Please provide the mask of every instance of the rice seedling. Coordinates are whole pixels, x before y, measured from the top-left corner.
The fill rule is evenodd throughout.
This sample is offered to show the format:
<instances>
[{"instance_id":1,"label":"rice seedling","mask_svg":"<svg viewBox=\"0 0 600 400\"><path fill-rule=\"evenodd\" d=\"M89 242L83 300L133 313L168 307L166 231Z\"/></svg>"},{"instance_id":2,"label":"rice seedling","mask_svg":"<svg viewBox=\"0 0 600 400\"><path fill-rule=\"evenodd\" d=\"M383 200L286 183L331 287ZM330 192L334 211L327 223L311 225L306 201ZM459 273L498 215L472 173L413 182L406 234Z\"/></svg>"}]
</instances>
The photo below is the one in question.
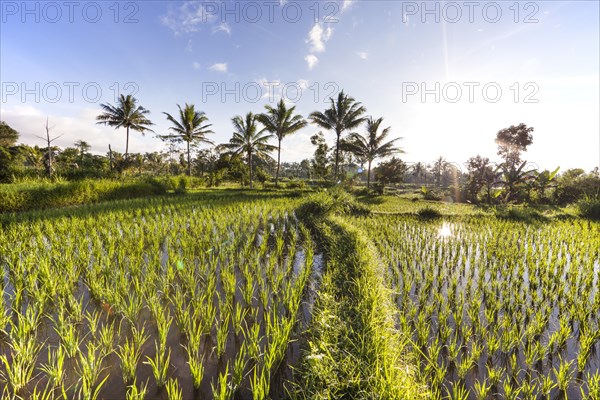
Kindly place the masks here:
<instances>
[{"instance_id":1,"label":"rice seedling","mask_svg":"<svg viewBox=\"0 0 600 400\"><path fill-rule=\"evenodd\" d=\"M131 339L127 338L124 344L119 346L116 352L120 360L123 378L123 381L127 383L133 382L135 379L137 366L141 357L141 351L140 346L136 343L136 339Z\"/></svg>"},{"instance_id":2,"label":"rice seedling","mask_svg":"<svg viewBox=\"0 0 600 400\"><path fill-rule=\"evenodd\" d=\"M102 381L98 382L101 374L105 368L102 367L102 363L105 356L103 355L99 345L88 342L87 347L87 354L80 350L78 360L78 374L80 377L80 388L79 395L86 400L96 399L98 396L101 388L108 378L107 375Z\"/></svg>"},{"instance_id":3,"label":"rice seedling","mask_svg":"<svg viewBox=\"0 0 600 400\"><path fill-rule=\"evenodd\" d=\"M205 372L203 363L201 357L199 357L197 348L189 343L185 348L187 354L188 360L187 360L192 378L193 385L196 390L200 388Z\"/></svg>"},{"instance_id":4,"label":"rice seedling","mask_svg":"<svg viewBox=\"0 0 600 400\"><path fill-rule=\"evenodd\" d=\"M169 400L183 400L183 394L176 379L169 379L166 384L165 387L167 395Z\"/></svg>"},{"instance_id":5,"label":"rice seedling","mask_svg":"<svg viewBox=\"0 0 600 400\"><path fill-rule=\"evenodd\" d=\"M7 384L6 389L15 395L19 395L22 390L26 387L29 382L33 379L36 359L41 347L33 337L26 338L22 337L10 343L11 352L9 356L4 354L0 355L0 365L4 365L5 371L0 370L0 379Z\"/></svg>"},{"instance_id":6,"label":"rice seedling","mask_svg":"<svg viewBox=\"0 0 600 400\"><path fill-rule=\"evenodd\" d=\"M168 370L169 368L171 351L164 349L161 352L161 346L158 341L155 341L155 357L151 358L147 356L144 364L148 365L151 367L153 375L155 379L157 387L162 388L166 383Z\"/></svg>"},{"instance_id":7,"label":"rice seedling","mask_svg":"<svg viewBox=\"0 0 600 400\"><path fill-rule=\"evenodd\" d=\"M66 354L62 346L59 345L55 350L49 349L48 354L48 362L40 367L40 370L44 372L48 378L50 383L55 387L59 387L64 381L65 377L65 358Z\"/></svg>"},{"instance_id":8,"label":"rice seedling","mask_svg":"<svg viewBox=\"0 0 600 400\"><path fill-rule=\"evenodd\" d=\"M211 381L211 387L214 400L230 400L233 396L233 392L229 383L229 363L227 363L224 371L219 374L217 383L215 386Z\"/></svg>"},{"instance_id":9,"label":"rice seedling","mask_svg":"<svg viewBox=\"0 0 600 400\"><path fill-rule=\"evenodd\" d=\"M148 382L145 383L144 386L138 388L138 387L135 381L132 384L127 387L126 398L126 400L144 400L146 397Z\"/></svg>"},{"instance_id":10,"label":"rice seedling","mask_svg":"<svg viewBox=\"0 0 600 400\"><path fill-rule=\"evenodd\" d=\"M490 395L492 386L484 379L483 381L476 380L473 385L473 392L477 400L483 400L487 399Z\"/></svg>"}]
</instances>

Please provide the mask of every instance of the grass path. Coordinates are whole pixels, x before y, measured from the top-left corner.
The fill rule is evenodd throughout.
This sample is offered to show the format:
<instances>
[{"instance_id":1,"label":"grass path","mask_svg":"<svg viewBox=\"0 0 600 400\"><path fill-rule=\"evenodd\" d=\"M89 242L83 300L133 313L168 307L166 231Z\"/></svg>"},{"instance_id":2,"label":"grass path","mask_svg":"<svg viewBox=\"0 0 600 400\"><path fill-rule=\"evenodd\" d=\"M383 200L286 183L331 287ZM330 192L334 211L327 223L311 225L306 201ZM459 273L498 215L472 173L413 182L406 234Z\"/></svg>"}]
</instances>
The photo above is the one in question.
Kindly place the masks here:
<instances>
[{"instance_id":1,"label":"grass path","mask_svg":"<svg viewBox=\"0 0 600 400\"><path fill-rule=\"evenodd\" d=\"M338 216L330 216L312 221L313 230L318 242L323 245L326 259L326 266L313 312L312 323L308 333L308 351L304 358L300 371L302 377L295 397L317 399L412 399L427 398L428 392L425 385L417 379L413 358L408 348L406 336L396 329L395 318L396 310L391 303L389 291L385 286L378 255L373 245L360 230Z\"/></svg>"}]
</instances>

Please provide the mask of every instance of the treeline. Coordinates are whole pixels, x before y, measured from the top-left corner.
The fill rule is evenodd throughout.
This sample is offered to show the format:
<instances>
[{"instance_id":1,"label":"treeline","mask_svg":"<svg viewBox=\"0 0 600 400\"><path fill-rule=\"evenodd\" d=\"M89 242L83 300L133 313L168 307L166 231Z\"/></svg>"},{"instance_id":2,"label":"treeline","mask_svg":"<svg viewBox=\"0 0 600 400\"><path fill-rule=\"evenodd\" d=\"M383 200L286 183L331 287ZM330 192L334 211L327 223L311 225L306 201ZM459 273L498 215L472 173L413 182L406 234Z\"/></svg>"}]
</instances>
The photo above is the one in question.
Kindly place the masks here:
<instances>
[{"instance_id":1,"label":"treeline","mask_svg":"<svg viewBox=\"0 0 600 400\"><path fill-rule=\"evenodd\" d=\"M148 118L149 112L131 96L121 96L116 105L104 104L96 122L126 131L125 154L109 148L105 155L92 154L90 145L83 140L76 141L73 146L62 149L51 144L55 140L46 124L45 147L17 144L19 133L0 121L0 182L6 183L55 176L70 180L135 176L173 176L184 174L201 178L205 186L217 186L224 182L233 182L252 187L256 180L264 186L279 186L281 179L292 180L290 186L303 186L307 180L324 184L366 185L366 190L381 194L389 187L408 187L418 191L427 199L489 204L524 203L565 205L587 198L598 198L600 190L600 176L597 168L589 173L581 169L559 170L540 170L522 157L533 142L533 128L521 123L498 131L495 138L501 162L495 163L488 158L476 154L463 164L452 163L440 157L431 163L420 162L409 164L398 157L404 152L397 145L398 139L387 140L392 128L383 126L383 118L368 117L366 107L341 91L325 111L314 111L305 119L281 100L274 108L266 104L264 113L232 117L233 135L227 143L215 144L210 138L213 133L208 117L192 104L179 105L177 114L163 113L171 125L168 135L157 135L165 144L165 151L144 153L129 152L129 135L131 131L141 133L152 132L153 122ZM330 147L322 130L310 138L315 153L298 163L281 162L282 144L286 137L307 126L309 122L332 134L336 142ZM375 160L386 159L373 168Z\"/></svg>"}]
</instances>

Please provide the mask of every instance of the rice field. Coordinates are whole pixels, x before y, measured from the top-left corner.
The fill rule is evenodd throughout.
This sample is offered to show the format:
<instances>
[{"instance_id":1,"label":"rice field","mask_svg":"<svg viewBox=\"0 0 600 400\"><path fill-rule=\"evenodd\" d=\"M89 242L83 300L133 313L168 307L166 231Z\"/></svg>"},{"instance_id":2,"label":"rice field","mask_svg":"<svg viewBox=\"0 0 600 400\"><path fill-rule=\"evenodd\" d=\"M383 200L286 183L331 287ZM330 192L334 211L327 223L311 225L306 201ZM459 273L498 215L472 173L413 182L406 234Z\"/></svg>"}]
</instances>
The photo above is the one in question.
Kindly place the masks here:
<instances>
[{"instance_id":1,"label":"rice field","mask_svg":"<svg viewBox=\"0 0 600 400\"><path fill-rule=\"evenodd\" d=\"M386 269L386 279L398 308L398 323L402 331L411 332L414 349L420 354L420 367L436 398L477 399L600 398L600 295L599 290L600 224L578 219L530 224L487 217L449 217L426 221L410 216L379 215L367 218L352 218L351 222L360 227L374 240Z\"/></svg>"},{"instance_id":2,"label":"rice field","mask_svg":"<svg viewBox=\"0 0 600 400\"><path fill-rule=\"evenodd\" d=\"M179 201L149 199L144 202L118 202L102 208L100 212L70 212L5 224L0 232L0 393L3 399L184 399L278 398L286 394L280 378L290 373L288 365L298 358L298 347L293 345L301 318L303 298L314 260L314 247L309 235L291 211L295 201L288 199L187 199Z\"/></svg>"},{"instance_id":3,"label":"rice field","mask_svg":"<svg viewBox=\"0 0 600 400\"><path fill-rule=\"evenodd\" d=\"M295 212L303 200L286 193L204 191L194 194L119 201L89 206L1 216L0 221L0 390L1 399L247 399L311 398L309 393L321 393L320 398L374 398L381 389L395 398L430 397L436 399L600 399L600 223L572 217L514 221L468 205L430 204L442 217L421 218L415 215L426 203L386 198L364 199L375 214L325 217L319 234L305 228L316 220L299 220ZM336 209L334 197L319 202L319 196L310 209Z\"/></svg>"}]
</instances>

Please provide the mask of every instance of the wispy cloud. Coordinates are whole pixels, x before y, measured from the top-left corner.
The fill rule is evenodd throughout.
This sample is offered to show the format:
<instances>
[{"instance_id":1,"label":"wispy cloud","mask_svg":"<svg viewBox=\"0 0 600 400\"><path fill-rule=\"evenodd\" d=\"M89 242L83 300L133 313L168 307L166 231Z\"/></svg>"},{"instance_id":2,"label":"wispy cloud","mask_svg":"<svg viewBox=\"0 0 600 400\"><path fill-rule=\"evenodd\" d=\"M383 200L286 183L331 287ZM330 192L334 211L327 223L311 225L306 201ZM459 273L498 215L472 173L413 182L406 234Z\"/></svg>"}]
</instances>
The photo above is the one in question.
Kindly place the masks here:
<instances>
[{"instance_id":1,"label":"wispy cloud","mask_svg":"<svg viewBox=\"0 0 600 400\"><path fill-rule=\"evenodd\" d=\"M300 79L296 82L302 91L307 89L309 84L309 80L304 79Z\"/></svg>"},{"instance_id":2,"label":"wispy cloud","mask_svg":"<svg viewBox=\"0 0 600 400\"><path fill-rule=\"evenodd\" d=\"M363 60L368 60L368 53L363 51L360 51L356 53L358 57L362 59Z\"/></svg>"},{"instance_id":3,"label":"wispy cloud","mask_svg":"<svg viewBox=\"0 0 600 400\"><path fill-rule=\"evenodd\" d=\"M319 53L325 51L325 44L331 37L334 29L328 26L325 30L320 23L316 23L309 32L308 37L306 41L310 46L310 51L314 53Z\"/></svg>"},{"instance_id":4,"label":"wispy cloud","mask_svg":"<svg viewBox=\"0 0 600 400\"><path fill-rule=\"evenodd\" d=\"M222 23L212 28L212 32L214 33L223 32L230 36L231 34L231 26L226 22L222 22Z\"/></svg>"},{"instance_id":5,"label":"wispy cloud","mask_svg":"<svg viewBox=\"0 0 600 400\"><path fill-rule=\"evenodd\" d=\"M169 28L177 35L187 34L196 32L200 30L203 24L211 23L216 20L216 16L212 13L207 12L204 3L195 1L186 1L178 7L169 7L168 13L160 18L162 24Z\"/></svg>"},{"instance_id":6,"label":"wispy cloud","mask_svg":"<svg viewBox=\"0 0 600 400\"><path fill-rule=\"evenodd\" d=\"M346 11L346 10L350 9L354 2L354 0L343 0L342 5L342 11Z\"/></svg>"},{"instance_id":7,"label":"wispy cloud","mask_svg":"<svg viewBox=\"0 0 600 400\"><path fill-rule=\"evenodd\" d=\"M212 65L208 68L208 69L215 72L226 73L228 69L227 63L216 63Z\"/></svg>"},{"instance_id":8,"label":"wispy cloud","mask_svg":"<svg viewBox=\"0 0 600 400\"><path fill-rule=\"evenodd\" d=\"M192 65L195 70L199 70L201 68L201 64L198 62L193 62L193 64Z\"/></svg>"},{"instance_id":9,"label":"wispy cloud","mask_svg":"<svg viewBox=\"0 0 600 400\"><path fill-rule=\"evenodd\" d=\"M311 70L317 65L318 61L318 57L312 54L309 54L304 58L307 63L308 69Z\"/></svg>"}]
</instances>

